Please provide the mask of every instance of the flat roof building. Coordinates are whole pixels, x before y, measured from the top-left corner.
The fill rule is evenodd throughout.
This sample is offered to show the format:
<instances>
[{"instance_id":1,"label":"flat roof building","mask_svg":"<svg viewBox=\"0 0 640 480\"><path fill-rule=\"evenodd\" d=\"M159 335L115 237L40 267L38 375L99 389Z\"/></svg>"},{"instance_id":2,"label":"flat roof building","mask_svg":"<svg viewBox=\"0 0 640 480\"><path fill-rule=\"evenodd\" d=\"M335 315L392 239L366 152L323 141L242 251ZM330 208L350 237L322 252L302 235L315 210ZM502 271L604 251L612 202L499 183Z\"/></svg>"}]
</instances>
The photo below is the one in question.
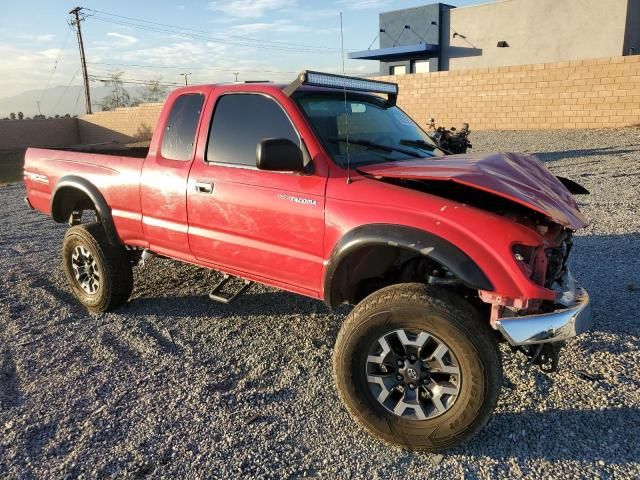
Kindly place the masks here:
<instances>
[{"instance_id":1,"label":"flat roof building","mask_svg":"<svg viewBox=\"0 0 640 480\"><path fill-rule=\"evenodd\" d=\"M458 8L442 3L381 13L379 17L379 48L350 53L348 58L380 61L380 75L404 74L466 68L478 68L539 63L547 63L604 57L640 54L640 0L505 0L497 2Z\"/></svg>"}]
</instances>

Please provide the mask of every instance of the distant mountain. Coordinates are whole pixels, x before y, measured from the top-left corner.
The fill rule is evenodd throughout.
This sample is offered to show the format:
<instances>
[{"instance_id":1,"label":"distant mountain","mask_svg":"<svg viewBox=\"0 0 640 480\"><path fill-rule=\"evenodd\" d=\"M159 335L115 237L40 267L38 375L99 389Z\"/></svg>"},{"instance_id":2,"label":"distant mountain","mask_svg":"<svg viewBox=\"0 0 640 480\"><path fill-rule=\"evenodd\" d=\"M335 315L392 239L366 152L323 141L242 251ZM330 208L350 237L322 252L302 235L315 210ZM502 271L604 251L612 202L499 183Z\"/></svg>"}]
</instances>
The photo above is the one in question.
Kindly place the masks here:
<instances>
[{"instance_id":1,"label":"distant mountain","mask_svg":"<svg viewBox=\"0 0 640 480\"><path fill-rule=\"evenodd\" d=\"M67 113L71 115L81 115L85 113L85 103L83 86L57 86L47 89L43 97L43 90L30 90L11 97L0 98L0 119L8 117L11 112L16 113L22 111L26 117L32 117L38 113L37 102L42 98L40 109L43 115L49 117L57 114L63 116ZM102 100L109 92L109 87L101 86L90 89L93 111L99 111ZM141 87L126 87L132 100L140 94Z\"/></svg>"}]
</instances>

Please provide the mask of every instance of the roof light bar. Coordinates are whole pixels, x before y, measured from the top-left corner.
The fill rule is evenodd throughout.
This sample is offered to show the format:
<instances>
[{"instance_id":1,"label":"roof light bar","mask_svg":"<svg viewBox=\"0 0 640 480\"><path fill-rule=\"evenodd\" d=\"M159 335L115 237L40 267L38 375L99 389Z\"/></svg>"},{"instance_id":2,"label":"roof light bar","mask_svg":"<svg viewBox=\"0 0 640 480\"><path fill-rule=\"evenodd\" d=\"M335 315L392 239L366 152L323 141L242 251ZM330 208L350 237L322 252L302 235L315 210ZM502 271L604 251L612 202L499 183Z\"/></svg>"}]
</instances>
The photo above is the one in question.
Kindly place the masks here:
<instances>
[{"instance_id":1,"label":"roof light bar","mask_svg":"<svg viewBox=\"0 0 640 480\"><path fill-rule=\"evenodd\" d=\"M398 85L395 83L386 82L355 77L351 77L312 71L303 71L298 76L296 80L282 90L287 96L291 96L301 85L306 85L329 88L343 89L366 92L387 94L391 103L395 104L398 93Z\"/></svg>"}]
</instances>

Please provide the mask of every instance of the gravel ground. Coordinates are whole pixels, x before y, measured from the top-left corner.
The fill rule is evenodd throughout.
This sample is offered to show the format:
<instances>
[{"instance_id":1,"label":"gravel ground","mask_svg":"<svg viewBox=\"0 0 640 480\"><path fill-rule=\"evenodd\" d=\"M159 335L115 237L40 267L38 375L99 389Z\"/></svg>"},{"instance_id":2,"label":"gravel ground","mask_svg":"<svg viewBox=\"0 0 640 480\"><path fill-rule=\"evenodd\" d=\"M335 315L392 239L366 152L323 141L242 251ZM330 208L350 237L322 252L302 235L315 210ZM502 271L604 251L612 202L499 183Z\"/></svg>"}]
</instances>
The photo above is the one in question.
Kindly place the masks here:
<instances>
[{"instance_id":1,"label":"gravel ground","mask_svg":"<svg viewBox=\"0 0 640 480\"><path fill-rule=\"evenodd\" d=\"M548 375L527 367L523 359L505 350L505 385L496 412L487 427L470 442L443 455L416 454L387 447L356 428L339 402L331 380L331 348L346 311L330 312L319 302L256 285L238 303L228 306L212 303L204 296L217 274L166 260L154 260L136 275L135 291L129 304L114 314L90 316L71 299L58 260L64 229L45 216L29 212L22 202L23 190L19 184L0 188L0 478L155 477L224 478L242 476L278 478L320 477L325 478L626 478L640 477L640 216L640 129L625 129L616 131L480 132L473 134L474 151L503 150L537 152L554 172L577 180L593 193L578 200L593 224L577 237L572 266L575 275L591 292L596 324L594 332L568 342L558 373Z\"/></svg>"}]
</instances>

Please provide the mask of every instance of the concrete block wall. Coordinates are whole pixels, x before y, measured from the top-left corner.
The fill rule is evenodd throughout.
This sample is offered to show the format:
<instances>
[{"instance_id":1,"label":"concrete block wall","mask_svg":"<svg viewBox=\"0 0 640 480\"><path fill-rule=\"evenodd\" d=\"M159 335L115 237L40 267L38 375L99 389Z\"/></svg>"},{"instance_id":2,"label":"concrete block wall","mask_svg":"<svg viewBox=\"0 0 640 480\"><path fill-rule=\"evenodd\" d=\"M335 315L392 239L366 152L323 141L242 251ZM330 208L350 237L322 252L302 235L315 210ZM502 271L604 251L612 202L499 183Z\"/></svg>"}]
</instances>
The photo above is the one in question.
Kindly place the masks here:
<instances>
[{"instance_id":1,"label":"concrete block wall","mask_svg":"<svg viewBox=\"0 0 640 480\"><path fill-rule=\"evenodd\" d=\"M378 77L379 79L399 83L398 105L423 126L427 125L429 117L434 116L438 125L449 127L469 122L472 130L520 129L598 128L626 126L640 124L640 55L636 55L543 64L447 71L408 75Z\"/></svg>"},{"instance_id":2,"label":"concrete block wall","mask_svg":"<svg viewBox=\"0 0 640 480\"><path fill-rule=\"evenodd\" d=\"M76 118L59 118L55 119L15 120L0 120L0 150L9 150L26 148L30 146L39 147L72 145L79 143L77 120Z\"/></svg>"},{"instance_id":3,"label":"concrete block wall","mask_svg":"<svg viewBox=\"0 0 640 480\"><path fill-rule=\"evenodd\" d=\"M384 80L398 82L400 89L398 105L425 128L429 117L435 117L437 124L449 127L469 122L472 130L591 128L619 127L640 124L640 55L635 55L555 63L436 72L398 76L378 77ZM137 107L126 108L86 115L78 119L70 118L38 120L0 121L0 150L25 148L29 146L56 146L110 142L114 141L125 143L150 139L163 104L143 104Z\"/></svg>"},{"instance_id":4,"label":"concrete block wall","mask_svg":"<svg viewBox=\"0 0 640 480\"><path fill-rule=\"evenodd\" d=\"M78 119L78 125L80 141L84 144L89 144L115 141L122 143L128 143L138 141L148 140L152 137L153 131L162 107L161 103L140 104L136 107L119 108L113 111L101 112L83 116Z\"/></svg>"}]
</instances>

